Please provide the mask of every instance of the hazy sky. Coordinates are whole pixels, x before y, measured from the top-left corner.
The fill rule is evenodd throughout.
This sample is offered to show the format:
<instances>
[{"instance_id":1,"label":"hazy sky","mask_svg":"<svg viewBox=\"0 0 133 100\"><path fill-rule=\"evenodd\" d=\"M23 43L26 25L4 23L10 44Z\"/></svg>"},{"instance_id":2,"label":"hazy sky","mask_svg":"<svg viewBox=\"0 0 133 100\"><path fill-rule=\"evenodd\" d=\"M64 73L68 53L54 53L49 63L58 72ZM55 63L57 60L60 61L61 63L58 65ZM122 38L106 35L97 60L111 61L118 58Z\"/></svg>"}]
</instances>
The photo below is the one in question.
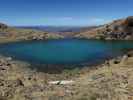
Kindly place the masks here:
<instances>
[{"instance_id":1,"label":"hazy sky","mask_svg":"<svg viewBox=\"0 0 133 100\"><path fill-rule=\"evenodd\" d=\"M108 22L114 19L121 18L133 15L133 0L0 0L0 22L2 22L6 23L10 25L51 25L62 26L60 25L78 26L93 25L102 24Z\"/></svg>"}]
</instances>

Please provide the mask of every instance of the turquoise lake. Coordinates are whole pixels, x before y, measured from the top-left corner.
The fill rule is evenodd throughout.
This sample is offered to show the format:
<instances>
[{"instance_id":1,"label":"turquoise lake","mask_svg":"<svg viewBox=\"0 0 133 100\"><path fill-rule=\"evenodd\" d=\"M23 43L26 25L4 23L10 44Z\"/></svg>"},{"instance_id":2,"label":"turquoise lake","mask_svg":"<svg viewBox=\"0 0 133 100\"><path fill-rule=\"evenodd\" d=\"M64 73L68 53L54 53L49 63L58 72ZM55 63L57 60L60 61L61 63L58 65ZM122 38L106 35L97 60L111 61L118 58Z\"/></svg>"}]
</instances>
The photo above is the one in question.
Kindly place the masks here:
<instances>
[{"instance_id":1,"label":"turquoise lake","mask_svg":"<svg viewBox=\"0 0 133 100\"><path fill-rule=\"evenodd\" d=\"M105 59L109 59L116 56L122 55L124 52L125 51L129 49L133 49L133 41L107 41L95 40L77 39L60 39L58 40L32 41L19 42L2 44L0 46L0 54L7 56L10 56L16 59L26 61L31 63L44 64L80 64L84 63L91 64L95 64L105 60Z\"/></svg>"}]
</instances>

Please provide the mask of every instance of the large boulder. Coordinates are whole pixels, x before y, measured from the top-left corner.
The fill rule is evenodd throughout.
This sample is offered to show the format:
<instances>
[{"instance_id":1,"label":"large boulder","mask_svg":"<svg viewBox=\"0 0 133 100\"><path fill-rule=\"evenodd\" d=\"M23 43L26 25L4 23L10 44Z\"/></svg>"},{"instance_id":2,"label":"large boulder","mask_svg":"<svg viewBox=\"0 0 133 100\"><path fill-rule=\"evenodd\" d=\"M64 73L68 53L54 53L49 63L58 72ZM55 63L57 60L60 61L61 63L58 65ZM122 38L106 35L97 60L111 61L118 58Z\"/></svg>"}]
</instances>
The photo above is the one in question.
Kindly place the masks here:
<instances>
[{"instance_id":1,"label":"large boulder","mask_svg":"<svg viewBox=\"0 0 133 100\"><path fill-rule=\"evenodd\" d=\"M9 27L5 24L1 23L0 23L0 29L5 29Z\"/></svg>"},{"instance_id":2,"label":"large boulder","mask_svg":"<svg viewBox=\"0 0 133 100\"><path fill-rule=\"evenodd\" d=\"M124 29L126 33L128 33L133 34L133 16L128 17L126 18L124 23L123 24L123 25L125 29Z\"/></svg>"}]
</instances>

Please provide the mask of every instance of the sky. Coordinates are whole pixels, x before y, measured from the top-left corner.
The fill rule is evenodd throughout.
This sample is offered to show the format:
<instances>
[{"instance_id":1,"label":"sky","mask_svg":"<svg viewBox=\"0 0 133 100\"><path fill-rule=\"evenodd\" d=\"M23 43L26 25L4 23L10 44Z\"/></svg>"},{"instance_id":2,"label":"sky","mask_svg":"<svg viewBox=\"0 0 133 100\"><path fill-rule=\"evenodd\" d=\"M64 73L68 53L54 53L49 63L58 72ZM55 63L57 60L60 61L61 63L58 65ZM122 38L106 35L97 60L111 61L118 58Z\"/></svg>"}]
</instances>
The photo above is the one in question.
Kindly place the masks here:
<instances>
[{"instance_id":1,"label":"sky","mask_svg":"<svg viewBox=\"0 0 133 100\"><path fill-rule=\"evenodd\" d=\"M0 0L0 22L5 23L9 25L16 26L42 25L57 26L85 26L98 25L102 24L107 23L115 19L124 18L128 16L132 16L133 14L133 0Z\"/></svg>"}]
</instances>

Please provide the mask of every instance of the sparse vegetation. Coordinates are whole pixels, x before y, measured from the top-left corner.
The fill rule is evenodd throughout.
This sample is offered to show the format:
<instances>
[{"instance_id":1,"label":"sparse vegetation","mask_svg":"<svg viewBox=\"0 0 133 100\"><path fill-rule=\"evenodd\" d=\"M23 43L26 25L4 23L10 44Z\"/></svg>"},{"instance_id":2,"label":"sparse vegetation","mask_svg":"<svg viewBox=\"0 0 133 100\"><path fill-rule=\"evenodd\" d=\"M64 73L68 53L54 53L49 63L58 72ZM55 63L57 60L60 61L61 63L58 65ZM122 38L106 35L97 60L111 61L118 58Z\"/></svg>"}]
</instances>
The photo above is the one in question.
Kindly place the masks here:
<instances>
[{"instance_id":1,"label":"sparse vegetation","mask_svg":"<svg viewBox=\"0 0 133 100\"><path fill-rule=\"evenodd\" d=\"M29 65L11 60L9 58L5 58L1 57L0 60L0 97L5 99L6 100L25 100L34 99L38 100L42 99L47 100L60 100L58 99L65 100L118 100L132 100L133 82L133 66L132 68L133 60L133 56L130 52L130 57L127 58L129 59L123 60L123 57L119 58L120 62L116 63L113 63L119 59L115 59L108 61L109 64L104 63L104 64L99 65L92 69L88 68L70 70L66 70L62 73L58 74L51 74L39 72L34 71L27 67L27 66L31 66ZM63 80L63 76L65 81L67 79L72 79L74 82L74 84L67 84L62 85L58 84L56 85L52 85L48 83L49 81L61 79ZM66 74L70 75L68 78ZM62 76L62 78L59 77Z\"/></svg>"}]
</instances>

